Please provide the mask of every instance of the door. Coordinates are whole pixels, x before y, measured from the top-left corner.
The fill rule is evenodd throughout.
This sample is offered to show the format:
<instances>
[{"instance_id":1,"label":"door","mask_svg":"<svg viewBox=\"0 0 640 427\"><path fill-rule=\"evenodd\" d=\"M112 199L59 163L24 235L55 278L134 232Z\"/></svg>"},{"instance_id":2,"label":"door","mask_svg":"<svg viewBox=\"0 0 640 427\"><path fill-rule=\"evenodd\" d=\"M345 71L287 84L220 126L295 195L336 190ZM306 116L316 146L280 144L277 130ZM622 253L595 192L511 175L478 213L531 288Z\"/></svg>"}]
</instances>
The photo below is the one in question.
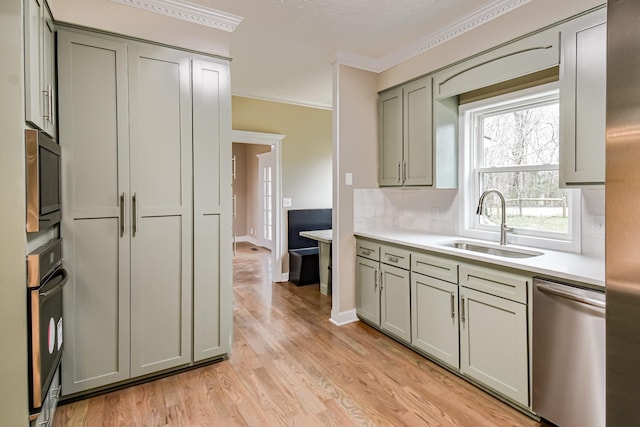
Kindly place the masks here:
<instances>
[{"instance_id":1,"label":"door","mask_svg":"<svg viewBox=\"0 0 640 427\"><path fill-rule=\"evenodd\" d=\"M455 368L459 368L459 339L458 316L458 286L454 284L412 272L411 280L412 346L434 357Z\"/></svg>"},{"instance_id":2,"label":"door","mask_svg":"<svg viewBox=\"0 0 640 427\"><path fill-rule=\"evenodd\" d=\"M403 104L404 110L403 121L404 134L403 165L403 184L410 186L433 186L432 115L432 95L431 76L403 85Z\"/></svg>"},{"instance_id":3,"label":"door","mask_svg":"<svg viewBox=\"0 0 640 427\"><path fill-rule=\"evenodd\" d=\"M275 162L274 151L269 152L258 155L259 171L258 170L260 195L260 238L261 246L273 251L274 229L274 188Z\"/></svg>"},{"instance_id":4,"label":"door","mask_svg":"<svg viewBox=\"0 0 640 427\"><path fill-rule=\"evenodd\" d=\"M41 90L45 93L44 120L44 124L43 131L55 139L57 138L56 123L56 89L55 84L56 80L55 75L55 30L53 20L47 7L43 6L43 34L42 65L43 69L42 86Z\"/></svg>"},{"instance_id":5,"label":"door","mask_svg":"<svg viewBox=\"0 0 640 427\"><path fill-rule=\"evenodd\" d=\"M379 102L378 106L379 112L379 186L402 186L401 173L403 153L403 113L402 88L396 88L384 92L379 95Z\"/></svg>"},{"instance_id":6,"label":"door","mask_svg":"<svg viewBox=\"0 0 640 427\"><path fill-rule=\"evenodd\" d=\"M527 317L526 305L466 288L460 288L460 313L461 371L468 376L525 406L529 405Z\"/></svg>"},{"instance_id":7,"label":"door","mask_svg":"<svg viewBox=\"0 0 640 427\"><path fill-rule=\"evenodd\" d=\"M130 221L124 217L129 206L129 140L127 78L127 51L126 44L60 30L58 37L58 55L60 98L60 139L62 150L62 216L61 231L65 264L71 273L63 294L64 312L63 393L67 395L118 382L129 378L130 330L129 308L130 304L129 247Z\"/></svg>"},{"instance_id":8,"label":"door","mask_svg":"<svg viewBox=\"0 0 640 427\"><path fill-rule=\"evenodd\" d=\"M380 310L381 319L380 323L381 329L402 340L409 343L411 339L410 287L409 271L380 263L381 275L380 291L381 295L380 302L381 309Z\"/></svg>"},{"instance_id":9,"label":"door","mask_svg":"<svg viewBox=\"0 0 640 427\"><path fill-rule=\"evenodd\" d=\"M194 221L193 336L193 358L195 362L218 356L229 351L230 343L232 309L231 304L223 303L231 300L232 283L227 278L230 262L222 242L229 242L224 229L230 230L230 221L228 212L221 202L229 194L228 163L225 150L230 148L228 138L224 130L225 119L230 112L230 95L228 89L229 70L227 64L198 60L193 60L193 93Z\"/></svg>"},{"instance_id":10,"label":"door","mask_svg":"<svg viewBox=\"0 0 640 427\"><path fill-rule=\"evenodd\" d=\"M380 292L378 288L379 282L379 262L357 256L356 259L356 310L358 317L371 323L377 326L380 326Z\"/></svg>"},{"instance_id":11,"label":"door","mask_svg":"<svg viewBox=\"0 0 640 427\"><path fill-rule=\"evenodd\" d=\"M183 52L162 48L131 45L129 49L129 75L131 130L130 166L131 172L131 366L132 376L138 376L189 363L191 356L191 322L192 206L192 123L190 85L190 62Z\"/></svg>"}]
</instances>

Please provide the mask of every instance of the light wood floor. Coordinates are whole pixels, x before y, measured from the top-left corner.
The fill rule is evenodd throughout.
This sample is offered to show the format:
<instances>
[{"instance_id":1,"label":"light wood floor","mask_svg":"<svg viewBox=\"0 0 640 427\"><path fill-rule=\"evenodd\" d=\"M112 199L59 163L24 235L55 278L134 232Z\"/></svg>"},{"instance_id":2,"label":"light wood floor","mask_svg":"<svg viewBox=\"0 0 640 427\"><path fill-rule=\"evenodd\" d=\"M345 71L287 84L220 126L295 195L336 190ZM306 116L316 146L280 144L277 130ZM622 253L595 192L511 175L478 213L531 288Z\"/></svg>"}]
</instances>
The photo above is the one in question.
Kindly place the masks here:
<instances>
[{"instance_id":1,"label":"light wood floor","mask_svg":"<svg viewBox=\"0 0 640 427\"><path fill-rule=\"evenodd\" d=\"M234 260L234 344L228 360L157 380L59 407L55 417L54 426L325 426L539 426L537 423L396 342L360 322L338 327L329 322L331 300L319 293L318 285L296 286L290 283L272 284L266 280L270 256L267 252L242 243Z\"/></svg>"}]
</instances>

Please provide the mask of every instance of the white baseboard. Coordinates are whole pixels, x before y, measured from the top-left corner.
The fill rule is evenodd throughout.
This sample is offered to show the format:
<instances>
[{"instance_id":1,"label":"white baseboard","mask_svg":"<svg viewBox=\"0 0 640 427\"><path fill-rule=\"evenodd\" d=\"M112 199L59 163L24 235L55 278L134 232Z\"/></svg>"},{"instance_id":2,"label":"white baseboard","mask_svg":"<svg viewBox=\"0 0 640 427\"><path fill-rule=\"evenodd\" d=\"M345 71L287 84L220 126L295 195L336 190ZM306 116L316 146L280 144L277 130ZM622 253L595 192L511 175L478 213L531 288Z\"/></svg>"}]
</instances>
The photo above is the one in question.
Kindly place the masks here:
<instances>
[{"instance_id":1,"label":"white baseboard","mask_svg":"<svg viewBox=\"0 0 640 427\"><path fill-rule=\"evenodd\" d=\"M236 239L237 242L247 242L254 245L255 246L261 247L262 246L256 237L252 236L237 236Z\"/></svg>"},{"instance_id":2,"label":"white baseboard","mask_svg":"<svg viewBox=\"0 0 640 427\"><path fill-rule=\"evenodd\" d=\"M286 273L281 273L281 274L278 278L274 273L273 281L276 282L280 283L281 282L285 282L289 281L289 274L288 272Z\"/></svg>"},{"instance_id":3,"label":"white baseboard","mask_svg":"<svg viewBox=\"0 0 640 427\"><path fill-rule=\"evenodd\" d=\"M354 309L336 313L332 311L330 321L337 326L341 326L358 321L355 308Z\"/></svg>"}]
</instances>

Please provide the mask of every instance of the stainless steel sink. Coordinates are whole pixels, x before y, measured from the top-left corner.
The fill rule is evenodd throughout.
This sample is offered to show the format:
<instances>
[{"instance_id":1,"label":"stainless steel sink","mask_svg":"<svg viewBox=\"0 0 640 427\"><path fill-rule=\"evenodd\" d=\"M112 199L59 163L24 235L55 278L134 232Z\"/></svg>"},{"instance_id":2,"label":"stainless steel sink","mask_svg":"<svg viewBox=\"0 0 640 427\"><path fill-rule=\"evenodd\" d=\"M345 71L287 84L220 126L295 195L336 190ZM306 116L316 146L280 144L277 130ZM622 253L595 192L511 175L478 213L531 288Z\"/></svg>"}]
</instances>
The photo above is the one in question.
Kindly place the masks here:
<instances>
[{"instance_id":1,"label":"stainless steel sink","mask_svg":"<svg viewBox=\"0 0 640 427\"><path fill-rule=\"evenodd\" d=\"M543 253L536 251L490 244L477 242L463 241L453 241L451 242L443 242L441 245L466 251L486 254L509 258L528 258L543 255Z\"/></svg>"}]
</instances>

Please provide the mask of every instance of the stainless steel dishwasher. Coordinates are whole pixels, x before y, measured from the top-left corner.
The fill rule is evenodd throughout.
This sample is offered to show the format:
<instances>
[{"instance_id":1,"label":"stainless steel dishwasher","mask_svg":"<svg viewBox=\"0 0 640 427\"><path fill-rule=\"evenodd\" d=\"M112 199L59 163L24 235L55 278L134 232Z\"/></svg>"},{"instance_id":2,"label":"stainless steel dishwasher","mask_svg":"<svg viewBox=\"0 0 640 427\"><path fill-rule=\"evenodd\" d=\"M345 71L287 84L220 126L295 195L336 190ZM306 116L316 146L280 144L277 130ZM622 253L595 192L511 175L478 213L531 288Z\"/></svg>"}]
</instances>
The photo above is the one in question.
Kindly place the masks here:
<instances>
[{"instance_id":1,"label":"stainless steel dishwasher","mask_svg":"<svg viewBox=\"0 0 640 427\"><path fill-rule=\"evenodd\" d=\"M580 288L569 285L536 278L534 282L533 301L533 390L532 409L541 417L561 427L605 427L605 293Z\"/></svg>"}]
</instances>

